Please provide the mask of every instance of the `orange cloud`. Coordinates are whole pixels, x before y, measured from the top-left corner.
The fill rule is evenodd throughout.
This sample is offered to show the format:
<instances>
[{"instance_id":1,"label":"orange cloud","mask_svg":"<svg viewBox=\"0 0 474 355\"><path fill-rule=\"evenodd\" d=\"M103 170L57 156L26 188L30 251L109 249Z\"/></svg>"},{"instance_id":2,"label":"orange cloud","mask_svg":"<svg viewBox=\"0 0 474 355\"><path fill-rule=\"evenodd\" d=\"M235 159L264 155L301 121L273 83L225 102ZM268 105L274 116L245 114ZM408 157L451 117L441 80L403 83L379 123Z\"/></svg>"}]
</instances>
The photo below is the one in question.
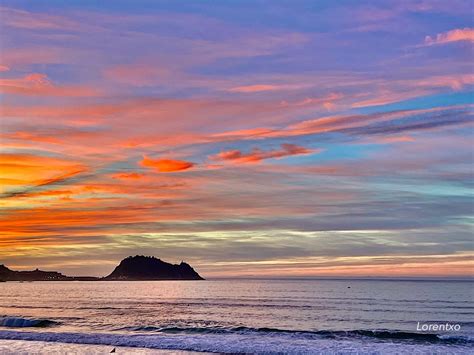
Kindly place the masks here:
<instances>
[{"instance_id":1,"label":"orange cloud","mask_svg":"<svg viewBox=\"0 0 474 355\"><path fill-rule=\"evenodd\" d=\"M317 150L313 150L292 144L282 144L280 149L276 150L264 151L260 149L256 148L249 153L245 154L238 150L225 151L211 157L212 159L219 160L232 161L242 163L256 163L266 159L278 158L282 158L287 156L300 155L311 154L317 152Z\"/></svg>"},{"instance_id":2,"label":"orange cloud","mask_svg":"<svg viewBox=\"0 0 474 355\"><path fill-rule=\"evenodd\" d=\"M54 137L44 136L27 132L20 131L9 134L0 134L0 137L7 139L17 140L30 142L45 143L58 144L62 142L61 140L56 137Z\"/></svg>"},{"instance_id":3,"label":"orange cloud","mask_svg":"<svg viewBox=\"0 0 474 355\"><path fill-rule=\"evenodd\" d=\"M461 29L456 29L452 30L442 33L437 34L436 37L426 36L425 39L425 44L427 45L442 44L451 42L464 41L474 42L474 29L468 28Z\"/></svg>"},{"instance_id":4,"label":"orange cloud","mask_svg":"<svg viewBox=\"0 0 474 355\"><path fill-rule=\"evenodd\" d=\"M145 167L152 168L159 172L173 172L186 170L192 168L194 165L194 163L180 160L164 159L151 159L146 156L144 156L140 164Z\"/></svg>"},{"instance_id":5,"label":"orange cloud","mask_svg":"<svg viewBox=\"0 0 474 355\"><path fill-rule=\"evenodd\" d=\"M72 181L86 170L85 166L80 164L56 158L32 155L20 154L0 154L0 179L1 183L0 194L0 199L7 199L17 197L36 196L38 192L45 190L51 189L57 186L61 186Z\"/></svg>"},{"instance_id":6,"label":"orange cloud","mask_svg":"<svg viewBox=\"0 0 474 355\"><path fill-rule=\"evenodd\" d=\"M138 173L117 173L112 176L112 178L117 179L133 179L138 180L136 179L140 179L145 175Z\"/></svg>"},{"instance_id":7,"label":"orange cloud","mask_svg":"<svg viewBox=\"0 0 474 355\"><path fill-rule=\"evenodd\" d=\"M80 97L94 96L98 94L98 90L81 86L60 86L54 85L51 81L45 74L37 73L31 73L22 78L10 79L0 79L0 93L23 95L40 96L51 96Z\"/></svg>"},{"instance_id":8,"label":"orange cloud","mask_svg":"<svg viewBox=\"0 0 474 355\"><path fill-rule=\"evenodd\" d=\"M20 195L17 196L19 197L42 197L63 196L68 196L74 193L73 191L69 190L44 190L46 191L41 191L27 192L23 193Z\"/></svg>"},{"instance_id":9,"label":"orange cloud","mask_svg":"<svg viewBox=\"0 0 474 355\"><path fill-rule=\"evenodd\" d=\"M256 84L256 85L241 86L232 88L227 91L233 92L244 93L249 93L267 91L271 91L281 89L281 86L275 85Z\"/></svg>"},{"instance_id":10,"label":"orange cloud","mask_svg":"<svg viewBox=\"0 0 474 355\"><path fill-rule=\"evenodd\" d=\"M84 166L78 163L56 158L26 154L0 154L0 165L1 177L12 181L18 181L13 185L32 184L37 185L58 175L73 173L75 171L84 169ZM9 186L1 186L5 188Z\"/></svg>"}]
</instances>

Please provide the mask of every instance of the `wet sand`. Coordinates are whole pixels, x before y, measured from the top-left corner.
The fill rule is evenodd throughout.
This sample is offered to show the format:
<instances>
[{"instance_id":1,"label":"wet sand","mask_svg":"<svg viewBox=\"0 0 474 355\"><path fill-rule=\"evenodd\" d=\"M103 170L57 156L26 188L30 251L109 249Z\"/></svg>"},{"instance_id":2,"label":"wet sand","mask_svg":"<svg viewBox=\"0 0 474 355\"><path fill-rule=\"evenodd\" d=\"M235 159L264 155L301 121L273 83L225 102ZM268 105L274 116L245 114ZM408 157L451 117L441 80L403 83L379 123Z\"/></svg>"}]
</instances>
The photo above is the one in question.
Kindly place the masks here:
<instances>
[{"instance_id":1,"label":"wet sand","mask_svg":"<svg viewBox=\"0 0 474 355\"><path fill-rule=\"evenodd\" d=\"M144 354L149 355L153 354L162 355L174 355L205 354L200 352L150 349L127 347L117 347L106 345L99 345L77 344L51 342L29 341L7 340L0 340L0 354L5 355L30 354L109 354L114 348L116 354Z\"/></svg>"}]
</instances>

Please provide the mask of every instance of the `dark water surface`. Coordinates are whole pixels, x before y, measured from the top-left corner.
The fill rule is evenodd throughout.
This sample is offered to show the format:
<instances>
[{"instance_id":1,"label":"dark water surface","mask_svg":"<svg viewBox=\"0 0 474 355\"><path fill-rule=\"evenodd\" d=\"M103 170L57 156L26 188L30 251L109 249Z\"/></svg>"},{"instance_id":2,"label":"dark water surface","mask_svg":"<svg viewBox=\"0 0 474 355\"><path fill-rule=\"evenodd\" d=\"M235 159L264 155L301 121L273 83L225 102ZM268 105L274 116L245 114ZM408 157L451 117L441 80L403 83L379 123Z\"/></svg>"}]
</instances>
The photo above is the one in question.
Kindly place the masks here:
<instances>
[{"instance_id":1,"label":"dark water surface","mask_svg":"<svg viewBox=\"0 0 474 355\"><path fill-rule=\"evenodd\" d=\"M474 329L474 283L467 281L397 281L375 280L214 280L208 281L104 282L62 282L0 283L0 339L32 340L154 348L236 353L325 353L329 352L352 353L472 353ZM427 324L459 325L460 331L417 331L417 327Z\"/></svg>"}]
</instances>

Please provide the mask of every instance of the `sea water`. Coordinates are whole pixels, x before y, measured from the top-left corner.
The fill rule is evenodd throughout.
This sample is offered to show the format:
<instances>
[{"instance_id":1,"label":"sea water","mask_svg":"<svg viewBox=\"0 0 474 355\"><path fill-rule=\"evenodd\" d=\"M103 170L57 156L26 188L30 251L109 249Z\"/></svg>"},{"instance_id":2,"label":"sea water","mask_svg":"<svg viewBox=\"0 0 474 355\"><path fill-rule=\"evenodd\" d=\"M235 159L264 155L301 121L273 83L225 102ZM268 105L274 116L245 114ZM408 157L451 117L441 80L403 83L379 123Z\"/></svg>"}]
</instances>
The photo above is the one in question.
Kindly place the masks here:
<instances>
[{"instance_id":1,"label":"sea water","mask_svg":"<svg viewBox=\"0 0 474 355\"><path fill-rule=\"evenodd\" d=\"M154 349L168 349L224 353L301 354L352 353L413 353L466 354L473 353L474 317L473 301L474 283L469 281L374 280L237 280L123 282L9 282L0 284L0 339L49 342L68 344L94 344ZM424 331L423 325L431 325L428 331ZM446 324L453 325L447 331Z\"/></svg>"}]
</instances>

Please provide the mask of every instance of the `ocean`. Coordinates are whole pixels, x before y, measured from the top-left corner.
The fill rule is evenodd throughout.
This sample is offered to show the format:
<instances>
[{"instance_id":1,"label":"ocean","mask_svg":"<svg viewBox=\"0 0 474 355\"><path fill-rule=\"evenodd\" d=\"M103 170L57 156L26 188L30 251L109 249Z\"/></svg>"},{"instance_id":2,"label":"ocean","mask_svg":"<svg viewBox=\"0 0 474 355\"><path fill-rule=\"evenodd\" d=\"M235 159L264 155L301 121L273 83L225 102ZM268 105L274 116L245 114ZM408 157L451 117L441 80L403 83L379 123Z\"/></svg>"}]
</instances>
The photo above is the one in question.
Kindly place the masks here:
<instances>
[{"instance_id":1,"label":"ocean","mask_svg":"<svg viewBox=\"0 0 474 355\"><path fill-rule=\"evenodd\" d=\"M67 349L68 344L91 344L103 346L219 353L294 354L388 354L392 353L431 354L472 354L474 342L474 283L466 281L321 280L236 280L126 282L14 282L0 283L0 340L36 344L43 342ZM429 331L420 330L429 326Z\"/></svg>"}]
</instances>

